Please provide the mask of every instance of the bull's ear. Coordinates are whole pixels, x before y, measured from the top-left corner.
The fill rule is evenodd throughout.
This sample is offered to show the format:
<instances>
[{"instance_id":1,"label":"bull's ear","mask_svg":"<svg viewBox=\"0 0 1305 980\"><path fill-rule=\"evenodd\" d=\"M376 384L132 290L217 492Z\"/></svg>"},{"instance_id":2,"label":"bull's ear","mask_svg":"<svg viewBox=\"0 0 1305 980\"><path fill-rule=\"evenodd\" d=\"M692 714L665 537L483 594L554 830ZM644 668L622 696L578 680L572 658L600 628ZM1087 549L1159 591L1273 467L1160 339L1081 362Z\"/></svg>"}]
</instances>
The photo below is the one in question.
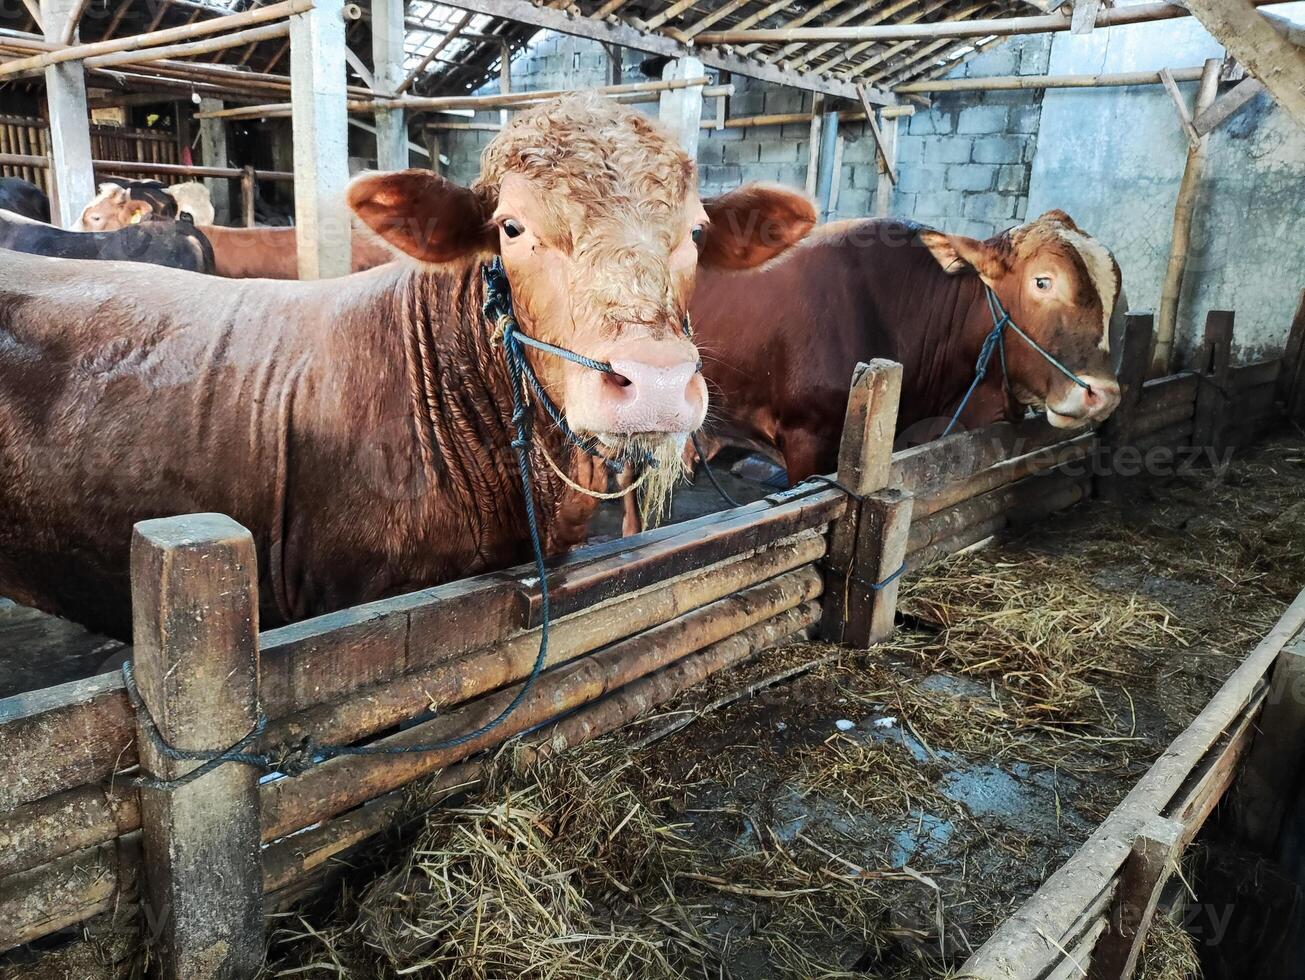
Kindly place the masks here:
<instances>
[{"instance_id":1,"label":"bull's ear","mask_svg":"<svg viewBox=\"0 0 1305 980\"><path fill-rule=\"evenodd\" d=\"M701 243L700 262L705 265L728 269L746 269L760 264L779 254L806 236L816 223L816 207L805 195L778 185L753 183L703 202L709 220Z\"/></svg>"},{"instance_id":2,"label":"bull's ear","mask_svg":"<svg viewBox=\"0 0 1305 980\"><path fill-rule=\"evenodd\" d=\"M136 200L136 201L129 200L126 203L127 224L138 224L147 219L153 211L153 207L149 202Z\"/></svg>"},{"instance_id":3,"label":"bull's ear","mask_svg":"<svg viewBox=\"0 0 1305 980\"><path fill-rule=\"evenodd\" d=\"M1004 271L1004 264L1000 253L989 243L965 236L951 235L931 229L923 229L918 234L919 241L927 248L944 271L951 275L975 272L990 282L1000 277Z\"/></svg>"},{"instance_id":4,"label":"bull's ear","mask_svg":"<svg viewBox=\"0 0 1305 980\"><path fill-rule=\"evenodd\" d=\"M410 169L395 172L363 174L349 184L347 196L349 207L367 227L399 251L423 262L440 263L496 248L497 240L486 205L474 192L425 170Z\"/></svg>"}]
</instances>

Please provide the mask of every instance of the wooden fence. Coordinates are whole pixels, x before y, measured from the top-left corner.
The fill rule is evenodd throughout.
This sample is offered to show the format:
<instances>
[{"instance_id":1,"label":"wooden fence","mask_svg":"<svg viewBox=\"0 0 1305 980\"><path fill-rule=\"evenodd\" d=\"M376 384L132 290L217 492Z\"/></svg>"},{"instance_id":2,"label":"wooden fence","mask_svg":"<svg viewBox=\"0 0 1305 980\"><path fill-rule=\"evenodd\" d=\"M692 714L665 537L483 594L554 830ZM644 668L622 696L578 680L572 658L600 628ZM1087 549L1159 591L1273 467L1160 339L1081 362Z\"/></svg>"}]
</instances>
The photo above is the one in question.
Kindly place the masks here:
<instances>
[{"instance_id":1,"label":"wooden fence","mask_svg":"<svg viewBox=\"0 0 1305 980\"><path fill-rule=\"evenodd\" d=\"M91 130L92 158L101 161L122 161L170 165L180 165L179 147L174 133L156 130L100 125L92 125ZM18 116L0 116L0 154L49 158L49 123L44 119ZM0 164L0 176L15 176L39 185L47 194L51 193L49 168L33 163L15 163ZM164 173L158 177L166 183L176 182Z\"/></svg>"},{"instance_id":2,"label":"wooden fence","mask_svg":"<svg viewBox=\"0 0 1305 980\"><path fill-rule=\"evenodd\" d=\"M196 765L158 757L137 731L138 719L117 673L0 700L0 922L8 924L0 946L6 949L129 906L137 893L161 943L164 975L191 978L249 975L262 956L263 917L303 896L329 869L332 857L392 825L409 782L438 773L437 785L452 788L473 780L494 748L519 735L523 754L555 752L611 731L712 674L725 671L788 637L817 635L864 648L892 632L897 586L871 587L1000 532L1118 488L1121 480L1170 460L1185 447L1235 447L1285 412L1299 420L1305 412L1305 295L1283 359L1230 368L1232 314L1210 313L1199 371L1143 382L1152 318L1130 315L1125 337L1121 409L1099 430L1066 432L1037 419L995 426L893 453L901 367L884 361L860 366L853 382L835 482L815 479L747 506L580 550L554 566L550 578L554 619L547 668L529 697L501 726L462 746L418 755L334 757L297 776L259 780L254 770L230 764L181 789L135 789L121 775L134 767L168 780ZM138 524L132 550L134 659L141 695L168 742L186 749L222 749L246 737L261 710L270 720L261 748L314 741L398 746L446 739L496 718L530 670L539 640L540 587L531 566L484 575L259 633L254 548L248 532L220 515L199 515ZM1272 646L1288 622L1249 661L1179 742L1183 784L1177 812L1173 774L1146 777L1085 848L1098 876L1060 872L1029 902L1038 915L1016 914L971 961L975 977L1052 976L1117 932L1107 927L1116 891L1157 878L1155 853L1190 839L1229 780L1230 764L1248 743ZM395 734L395 727L434 706L439 713Z\"/></svg>"}]
</instances>

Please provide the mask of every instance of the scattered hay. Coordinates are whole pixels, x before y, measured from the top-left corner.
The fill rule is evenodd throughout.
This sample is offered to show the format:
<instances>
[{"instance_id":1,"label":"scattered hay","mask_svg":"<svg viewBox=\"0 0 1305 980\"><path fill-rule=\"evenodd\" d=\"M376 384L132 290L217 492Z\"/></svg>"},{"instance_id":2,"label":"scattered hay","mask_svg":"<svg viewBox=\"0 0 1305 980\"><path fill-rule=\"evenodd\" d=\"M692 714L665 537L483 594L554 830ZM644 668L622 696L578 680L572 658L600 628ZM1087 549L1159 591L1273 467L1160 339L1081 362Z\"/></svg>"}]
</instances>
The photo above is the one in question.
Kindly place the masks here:
<instances>
[{"instance_id":1,"label":"scattered hay","mask_svg":"<svg viewBox=\"0 0 1305 980\"><path fill-rule=\"evenodd\" d=\"M1095 582L1081 561L1032 553L1013 555L1007 551L999 559L986 553L955 556L920 573L902 589L901 610L937 632L905 634L892 645L927 660L934 669L947 669L999 683L1011 702L1003 705L1007 717L1022 725L1081 725L1097 719L1094 682L1109 677L1117 682L1136 672L1138 653L1188 645L1187 631L1177 626L1165 606L1138 595L1108 591Z\"/></svg>"},{"instance_id":2,"label":"scattered hay","mask_svg":"<svg viewBox=\"0 0 1305 980\"><path fill-rule=\"evenodd\" d=\"M1139 980L1200 980L1202 973L1195 940L1180 924L1165 914L1157 914L1145 938L1135 976Z\"/></svg>"}]
</instances>

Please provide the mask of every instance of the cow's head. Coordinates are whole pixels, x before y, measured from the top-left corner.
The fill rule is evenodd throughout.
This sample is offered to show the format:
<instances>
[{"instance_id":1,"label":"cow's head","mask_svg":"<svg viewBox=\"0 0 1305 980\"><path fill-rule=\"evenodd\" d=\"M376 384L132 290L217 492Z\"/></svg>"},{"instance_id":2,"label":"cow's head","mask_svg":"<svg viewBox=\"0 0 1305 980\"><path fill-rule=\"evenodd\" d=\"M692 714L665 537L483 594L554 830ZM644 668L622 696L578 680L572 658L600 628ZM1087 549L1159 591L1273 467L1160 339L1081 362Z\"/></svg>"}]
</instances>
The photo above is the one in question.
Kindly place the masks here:
<instances>
[{"instance_id":1,"label":"cow's head","mask_svg":"<svg viewBox=\"0 0 1305 980\"><path fill-rule=\"evenodd\" d=\"M593 95L571 95L518 114L483 151L481 174L468 190L421 170L361 176L350 186L349 205L366 225L403 253L430 264L500 254L511 284L518 322L528 334L613 366L610 375L530 350L531 363L577 433L594 436L617 453L636 442L672 459L705 417L707 394L695 345L686 333L688 301L699 264L743 269L766 261L803 237L815 223L815 210L804 196L781 188L753 185L704 202L698 197L694 164L680 147L644 115Z\"/></svg>"},{"instance_id":2,"label":"cow's head","mask_svg":"<svg viewBox=\"0 0 1305 980\"><path fill-rule=\"evenodd\" d=\"M152 204L145 200L133 198L128 187L107 182L100 185L97 195L83 210L78 220L69 230L84 232L112 231L152 218L154 211Z\"/></svg>"},{"instance_id":3,"label":"cow's head","mask_svg":"<svg viewBox=\"0 0 1305 980\"><path fill-rule=\"evenodd\" d=\"M925 229L919 236L942 267L951 274L976 274L992 288L1015 323L1088 385L1087 389L1076 384L1025 343L1007 333L1006 356L1012 392L1023 403L1045 407L1048 420L1057 427L1070 428L1107 417L1119 403L1120 391L1110 357L1110 321L1121 290L1120 270L1109 250L1078 228L1064 211L1055 210L985 241Z\"/></svg>"}]
</instances>

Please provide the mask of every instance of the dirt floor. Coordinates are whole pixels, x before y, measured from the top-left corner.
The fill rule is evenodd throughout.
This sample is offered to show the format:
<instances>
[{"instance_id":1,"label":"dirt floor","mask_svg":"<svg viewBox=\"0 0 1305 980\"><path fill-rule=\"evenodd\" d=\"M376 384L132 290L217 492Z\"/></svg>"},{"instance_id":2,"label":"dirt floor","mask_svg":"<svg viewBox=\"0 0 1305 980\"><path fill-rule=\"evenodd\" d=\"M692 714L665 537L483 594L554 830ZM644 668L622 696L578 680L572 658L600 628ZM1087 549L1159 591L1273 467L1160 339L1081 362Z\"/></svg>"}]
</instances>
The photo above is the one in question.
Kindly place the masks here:
<instances>
[{"instance_id":1,"label":"dirt floor","mask_svg":"<svg viewBox=\"0 0 1305 980\"><path fill-rule=\"evenodd\" d=\"M1305 437L1271 439L1230 465L1137 484L1120 506L1093 501L1026 534L952 559L911 578L902 591L903 627L892 644L861 654L810 643L788 645L712 681L617 734L523 771L504 753L490 783L425 815L421 789L401 838L367 845L324 905L280 917L269 947L266 977L823 977L945 977L1074 850L1200 707L1305 583ZM1192 945L1180 929L1163 929L1145 959L1141 976L1155 980L1191 976Z\"/></svg>"}]
</instances>

